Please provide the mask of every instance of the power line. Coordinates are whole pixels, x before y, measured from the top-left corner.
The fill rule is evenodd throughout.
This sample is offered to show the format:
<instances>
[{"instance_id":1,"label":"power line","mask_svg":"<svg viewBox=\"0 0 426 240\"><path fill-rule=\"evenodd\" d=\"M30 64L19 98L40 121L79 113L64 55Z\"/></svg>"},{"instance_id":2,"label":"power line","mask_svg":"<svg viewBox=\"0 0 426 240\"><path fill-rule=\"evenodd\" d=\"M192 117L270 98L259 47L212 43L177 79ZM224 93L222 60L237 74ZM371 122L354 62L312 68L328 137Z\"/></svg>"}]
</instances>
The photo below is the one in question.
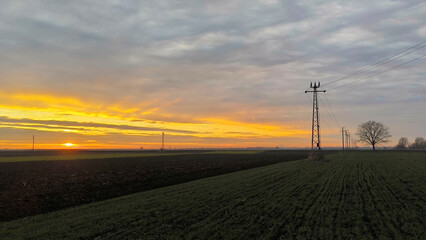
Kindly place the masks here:
<instances>
[{"instance_id":1,"label":"power line","mask_svg":"<svg viewBox=\"0 0 426 240\"><path fill-rule=\"evenodd\" d=\"M310 104L312 104L312 99L310 98L308 94L305 94Z\"/></svg>"},{"instance_id":2,"label":"power line","mask_svg":"<svg viewBox=\"0 0 426 240\"><path fill-rule=\"evenodd\" d=\"M321 123L322 130L323 129L332 129L335 127L329 124L331 124L329 120L327 118L323 117L323 114L319 116Z\"/></svg>"},{"instance_id":3,"label":"power line","mask_svg":"<svg viewBox=\"0 0 426 240\"><path fill-rule=\"evenodd\" d=\"M350 85L355 83L361 81L365 80L378 75L389 71L412 62L422 58L426 56L426 55L423 55L416 58L412 59L408 61L397 65L393 67L377 73L370 75L365 77L348 83L343 85L337 86L333 88L328 89L330 90L335 89Z\"/></svg>"},{"instance_id":4,"label":"power line","mask_svg":"<svg viewBox=\"0 0 426 240\"><path fill-rule=\"evenodd\" d=\"M337 128L340 128L340 125L333 119L331 114L326 107L323 108L327 111L326 112L328 117L329 117L331 123L332 122L334 124L336 124ZM320 101L324 107L325 105L326 106L324 102L321 98L322 97L319 97Z\"/></svg>"},{"instance_id":5,"label":"power line","mask_svg":"<svg viewBox=\"0 0 426 240\"><path fill-rule=\"evenodd\" d=\"M323 101L321 97L319 97L320 101L324 107L325 110L330 121L331 122L334 124L336 123L333 118L330 112L331 111L331 108L329 112L329 110L326 105L324 101Z\"/></svg>"},{"instance_id":6,"label":"power line","mask_svg":"<svg viewBox=\"0 0 426 240\"><path fill-rule=\"evenodd\" d=\"M371 70L387 64L395 60L403 57L414 52L426 47L426 45L422 45L426 42L426 40L397 53L374 64L367 66L360 70L356 72L352 73L334 81L324 84L324 86L344 80L357 75L360 79L329 89L330 90L346 86L361 81L371 78L378 75L392 70L422 58L426 56L426 55L423 55L402 63L382 71L366 76L369 70ZM312 101L307 94L308 102L313 104L312 129L312 137L311 146L312 150L311 157L314 158L318 158L319 151L321 150L320 144L319 121L321 118L327 126L327 121L319 115L317 93L320 92L326 92L324 91L318 91L319 85L314 84L309 86L315 90L313 91L305 91L305 93L310 92L314 93ZM340 126L341 126L334 113L334 109L331 105L327 95L325 95L327 104L330 110L329 112L326 106L325 109L329 118L340 130ZM344 133L344 129L342 126L342 138L343 150L344 148L346 139L346 145L350 147L351 140L349 131L347 129ZM325 105L323 100L319 97L318 97L322 104Z\"/></svg>"},{"instance_id":7,"label":"power line","mask_svg":"<svg viewBox=\"0 0 426 240\"><path fill-rule=\"evenodd\" d=\"M329 101L326 93L323 95L325 95L326 101L331 110L332 115L334 119L339 127L341 126L339 121L337 119L334 113L334 109L331 105Z\"/></svg>"},{"instance_id":8,"label":"power line","mask_svg":"<svg viewBox=\"0 0 426 240\"><path fill-rule=\"evenodd\" d=\"M371 65L369 65L358 71L352 73L333 81L324 84L324 86L341 81L342 81L353 76L359 75L359 74L367 72L367 71L380 66L384 65L402 57L407 55L426 47L426 45L422 45L426 42L426 40L408 48L382 60Z\"/></svg>"},{"instance_id":9,"label":"power line","mask_svg":"<svg viewBox=\"0 0 426 240\"><path fill-rule=\"evenodd\" d=\"M324 86L344 80L350 77L362 74L367 72L367 71L389 63L395 60L405 56L426 47L426 45L422 45L426 42L426 40L397 53L374 64L367 66L360 70L356 72L352 73L334 81L324 84ZM314 107L313 119L312 132L312 155L315 150L320 150L319 129L319 124L318 120L319 114L318 109L317 88L319 88L319 84L312 86L312 82L310 88L314 88L314 91L305 91L305 93L310 92L314 92L314 99L312 100L306 95L309 103L313 103ZM361 78L355 81L329 89L330 90L346 86L357 82L362 81L386 72L397 68L422 58L426 56L426 55L422 55L422 56L415 58L374 74L362 77L362 75L360 76ZM325 109L330 120L340 129L340 124L335 115L333 107L332 107L326 94L326 100L328 107L331 111L328 111L327 106ZM319 96L319 99L323 105L325 105L323 100ZM315 142L317 146L313 146Z\"/></svg>"}]
</instances>

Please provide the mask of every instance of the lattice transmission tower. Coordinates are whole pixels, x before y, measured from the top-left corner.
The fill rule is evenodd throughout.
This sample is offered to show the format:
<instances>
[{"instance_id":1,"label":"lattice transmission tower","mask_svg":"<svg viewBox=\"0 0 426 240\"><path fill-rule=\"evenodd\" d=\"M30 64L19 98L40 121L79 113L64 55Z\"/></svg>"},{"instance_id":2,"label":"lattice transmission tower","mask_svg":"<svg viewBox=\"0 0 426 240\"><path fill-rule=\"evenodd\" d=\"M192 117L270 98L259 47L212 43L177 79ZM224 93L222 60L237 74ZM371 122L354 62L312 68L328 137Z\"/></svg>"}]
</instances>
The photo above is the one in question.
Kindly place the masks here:
<instances>
[{"instance_id":1,"label":"lattice transmission tower","mask_svg":"<svg viewBox=\"0 0 426 240\"><path fill-rule=\"evenodd\" d=\"M318 160L322 158L321 152L320 140L320 136L319 111L317 93L320 92L326 92L326 90L319 90L320 86L320 82L316 83L315 81L313 84L311 82L310 87L314 90L309 90L304 92L306 93L311 92L313 93L313 105L312 124L312 128L311 149L311 159Z\"/></svg>"}]
</instances>

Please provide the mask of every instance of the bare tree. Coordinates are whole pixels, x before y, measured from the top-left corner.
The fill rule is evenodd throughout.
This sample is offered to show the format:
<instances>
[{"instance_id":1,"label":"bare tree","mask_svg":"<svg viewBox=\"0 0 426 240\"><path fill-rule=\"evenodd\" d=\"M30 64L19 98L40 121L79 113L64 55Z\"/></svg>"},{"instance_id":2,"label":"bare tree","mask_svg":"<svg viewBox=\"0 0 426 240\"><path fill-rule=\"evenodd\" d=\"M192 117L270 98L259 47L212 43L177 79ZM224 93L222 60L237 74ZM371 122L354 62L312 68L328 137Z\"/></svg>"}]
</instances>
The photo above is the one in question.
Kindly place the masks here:
<instances>
[{"instance_id":1,"label":"bare tree","mask_svg":"<svg viewBox=\"0 0 426 240\"><path fill-rule=\"evenodd\" d=\"M383 123L373 121L369 121L359 125L357 134L360 142L364 142L372 145L374 151L377 144L389 142L389 138L391 137L389 130L390 129L382 124Z\"/></svg>"},{"instance_id":2,"label":"bare tree","mask_svg":"<svg viewBox=\"0 0 426 240\"><path fill-rule=\"evenodd\" d=\"M406 137L403 137L399 139L398 144L394 147L397 149L406 149L408 146L409 145L408 140Z\"/></svg>"},{"instance_id":3,"label":"bare tree","mask_svg":"<svg viewBox=\"0 0 426 240\"><path fill-rule=\"evenodd\" d=\"M415 149L426 149L426 141L421 137L417 137L414 142L410 146L410 148Z\"/></svg>"}]
</instances>

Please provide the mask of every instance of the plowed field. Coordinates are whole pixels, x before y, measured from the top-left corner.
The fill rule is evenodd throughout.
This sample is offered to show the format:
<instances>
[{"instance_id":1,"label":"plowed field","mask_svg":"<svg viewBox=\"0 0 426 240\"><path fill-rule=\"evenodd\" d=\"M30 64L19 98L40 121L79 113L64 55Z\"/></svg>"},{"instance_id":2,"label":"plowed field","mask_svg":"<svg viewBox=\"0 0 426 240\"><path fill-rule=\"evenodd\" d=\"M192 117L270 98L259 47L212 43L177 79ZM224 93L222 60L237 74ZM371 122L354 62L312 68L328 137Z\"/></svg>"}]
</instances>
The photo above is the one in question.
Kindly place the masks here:
<instances>
[{"instance_id":1,"label":"plowed field","mask_svg":"<svg viewBox=\"0 0 426 240\"><path fill-rule=\"evenodd\" d=\"M305 160L287 162L221 175L157 189L42 215L1 223L0 234L1 239L132 239L426 239L426 154L406 152L354 152L342 154L327 155L328 162L316 162Z\"/></svg>"},{"instance_id":2,"label":"plowed field","mask_svg":"<svg viewBox=\"0 0 426 240\"><path fill-rule=\"evenodd\" d=\"M248 151L180 152L163 153L155 152L142 153L110 152L63 152L47 151L45 152L34 152L38 155L27 155L33 152L10 152L16 155L0 158L0 221L10 220L18 218L52 211L129 194L225 173L285 161L302 159L307 156L307 152L293 151Z\"/></svg>"}]
</instances>

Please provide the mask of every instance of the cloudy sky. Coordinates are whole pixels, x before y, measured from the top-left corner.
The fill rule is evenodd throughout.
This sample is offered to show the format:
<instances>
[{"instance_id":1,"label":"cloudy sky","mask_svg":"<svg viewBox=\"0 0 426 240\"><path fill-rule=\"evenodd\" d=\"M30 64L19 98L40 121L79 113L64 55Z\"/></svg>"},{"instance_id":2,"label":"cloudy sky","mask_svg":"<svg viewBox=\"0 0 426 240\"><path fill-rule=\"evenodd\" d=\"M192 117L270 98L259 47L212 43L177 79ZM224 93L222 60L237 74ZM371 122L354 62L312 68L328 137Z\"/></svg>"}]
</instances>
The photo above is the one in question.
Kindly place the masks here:
<instances>
[{"instance_id":1,"label":"cloudy sky","mask_svg":"<svg viewBox=\"0 0 426 240\"><path fill-rule=\"evenodd\" d=\"M1 1L0 20L0 148L30 148L32 135L36 135L37 148L61 148L68 142L79 148L159 148L161 140L161 131L166 133L166 147L176 148L197 147L243 147L266 146L302 147L309 146L312 108L310 96L304 93L310 82L320 81L327 93L320 96L321 125L323 146L340 146L339 127L344 126L354 134L358 125L369 120L380 121L389 127L393 136L391 146L401 137L408 137L412 142L416 136L426 137L426 58L421 58L426 52L426 14L426 3L422 1L276 1L272 0L254 1L233 0L201 1L98 1ZM389 57L419 43L417 47L383 64L338 82L327 84ZM385 70L404 64L392 70Z\"/></svg>"}]
</instances>

